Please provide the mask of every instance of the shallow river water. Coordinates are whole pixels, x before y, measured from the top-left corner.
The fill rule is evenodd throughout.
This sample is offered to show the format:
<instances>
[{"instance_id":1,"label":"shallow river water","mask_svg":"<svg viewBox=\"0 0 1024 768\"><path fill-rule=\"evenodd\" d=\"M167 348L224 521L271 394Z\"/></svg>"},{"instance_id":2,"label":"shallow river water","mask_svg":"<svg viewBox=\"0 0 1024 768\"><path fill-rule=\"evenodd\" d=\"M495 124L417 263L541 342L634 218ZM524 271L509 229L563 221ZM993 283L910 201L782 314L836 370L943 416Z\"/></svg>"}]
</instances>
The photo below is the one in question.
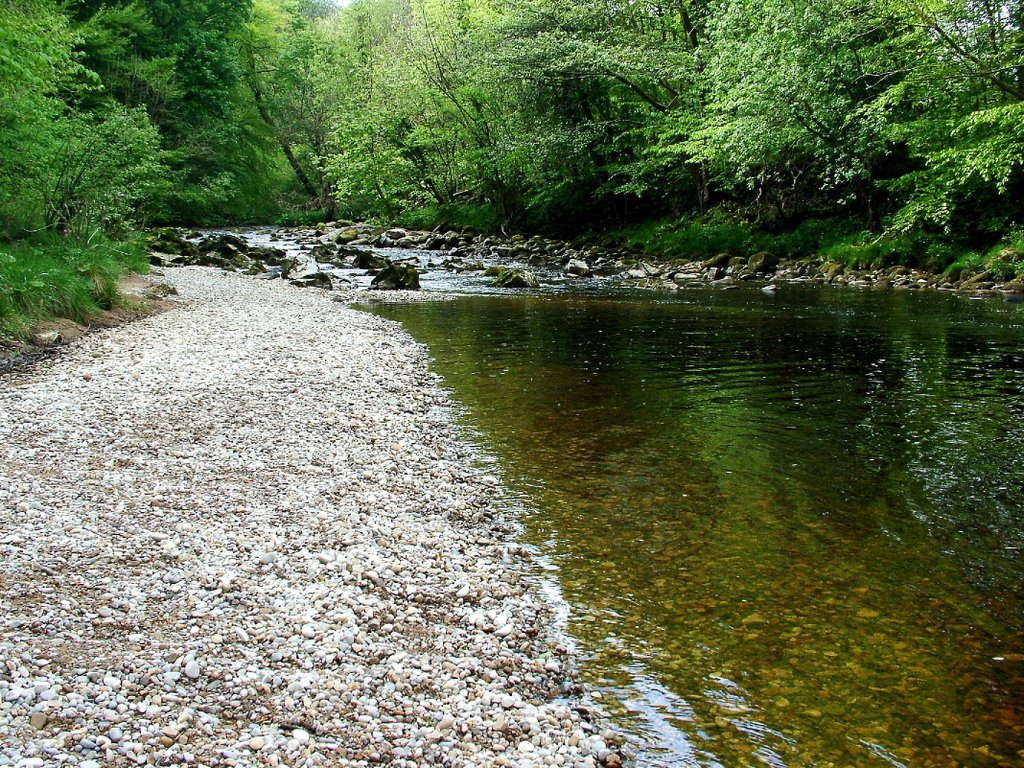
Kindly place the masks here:
<instances>
[{"instance_id":1,"label":"shallow river water","mask_svg":"<svg viewBox=\"0 0 1024 768\"><path fill-rule=\"evenodd\" d=\"M378 307L429 346L438 370L524 503L526 538L547 556L571 610L567 629L583 655L583 677L628 739L636 764L651 766L1007 766L1024 764L1024 307L949 295L782 287L775 297L756 290L687 290L674 295L570 290L531 296L465 296L454 301Z\"/></svg>"}]
</instances>

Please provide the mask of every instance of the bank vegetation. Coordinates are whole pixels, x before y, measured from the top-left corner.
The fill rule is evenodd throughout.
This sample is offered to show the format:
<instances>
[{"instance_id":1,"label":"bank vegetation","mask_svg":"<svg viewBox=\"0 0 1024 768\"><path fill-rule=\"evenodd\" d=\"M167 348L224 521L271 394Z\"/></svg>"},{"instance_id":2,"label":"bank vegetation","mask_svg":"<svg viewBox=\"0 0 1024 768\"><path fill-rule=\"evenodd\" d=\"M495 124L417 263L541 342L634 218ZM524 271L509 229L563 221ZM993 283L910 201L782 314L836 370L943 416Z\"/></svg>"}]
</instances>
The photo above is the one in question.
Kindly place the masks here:
<instances>
[{"instance_id":1,"label":"bank vegetation","mask_svg":"<svg viewBox=\"0 0 1024 768\"><path fill-rule=\"evenodd\" d=\"M81 250L124 267L122 242L146 225L375 219L412 226L581 236L650 250L663 257L685 257L687 253L777 251L779 256L816 255L854 265L989 270L1003 275L1020 273L1024 233L1024 5L973 0L360 0L345 5L319 0L0 0L0 281L3 331L24 325L30 293L11 276L32 271L40 249L63 255L81 272Z\"/></svg>"}]
</instances>

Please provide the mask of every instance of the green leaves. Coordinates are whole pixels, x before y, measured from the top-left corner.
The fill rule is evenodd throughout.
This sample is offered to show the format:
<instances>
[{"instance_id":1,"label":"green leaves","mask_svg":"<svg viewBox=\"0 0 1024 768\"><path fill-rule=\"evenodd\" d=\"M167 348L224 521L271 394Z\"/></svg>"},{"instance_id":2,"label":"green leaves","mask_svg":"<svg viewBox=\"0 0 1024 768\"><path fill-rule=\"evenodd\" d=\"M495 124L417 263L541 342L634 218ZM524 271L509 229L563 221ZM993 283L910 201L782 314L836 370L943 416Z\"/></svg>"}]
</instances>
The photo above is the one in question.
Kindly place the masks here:
<instances>
[{"instance_id":1,"label":"green leaves","mask_svg":"<svg viewBox=\"0 0 1024 768\"><path fill-rule=\"evenodd\" d=\"M791 228L810 215L858 217L870 230L929 228L952 236L989 238L1024 221L1024 37L1019 7L962 0L682 0L611 3L601 0L360 0L338 8L326 0L84 0L65 6L51 0L0 3L0 222L6 232L89 219L117 228L154 213L182 221L268 216L279 203L358 216L392 216L421 206L479 205L512 226L574 231L641 216L683 216L716 208L770 228ZM113 163L94 154L91 142L119 158Z\"/></svg>"},{"instance_id":2,"label":"green leaves","mask_svg":"<svg viewBox=\"0 0 1024 768\"><path fill-rule=\"evenodd\" d=\"M906 232L922 228L943 232L947 236L986 241L1024 221L1024 207L1018 187L1024 182L1024 93L1019 73L1024 72L1024 40L1019 9L957 0L914 2L900 0L887 6L896 24L900 25L899 50L907 63L900 80L876 100L890 137L905 147L911 164L906 172L883 183L902 203L891 219L891 229Z\"/></svg>"},{"instance_id":3,"label":"green leaves","mask_svg":"<svg viewBox=\"0 0 1024 768\"><path fill-rule=\"evenodd\" d=\"M117 107L97 119L84 116L71 116L62 123L63 139L56 154L49 162L45 194L47 225L82 237L92 227L99 226L106 232L124 236L133 226L144 222L156 201L166 190L167 172L159 157L159 136L143 111Z\"/></svg>"}]
</instances>

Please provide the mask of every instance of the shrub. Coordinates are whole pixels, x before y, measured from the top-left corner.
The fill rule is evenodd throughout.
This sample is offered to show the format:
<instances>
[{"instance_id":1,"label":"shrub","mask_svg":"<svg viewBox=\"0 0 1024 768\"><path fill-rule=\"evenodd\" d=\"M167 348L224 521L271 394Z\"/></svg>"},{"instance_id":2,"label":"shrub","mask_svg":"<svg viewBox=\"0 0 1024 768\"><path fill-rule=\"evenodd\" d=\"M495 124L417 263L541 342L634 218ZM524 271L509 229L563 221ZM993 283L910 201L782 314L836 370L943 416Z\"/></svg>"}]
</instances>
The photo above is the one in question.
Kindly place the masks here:
<instances>
[{"instance_id":1,"label":"shrub","mask_svg":"<svg viewBox=\"0 0 1024 768\"><path fill-rule=\"evenodd\" d=\"M145 272L148 266L143 249L136 244L115 243L99 236L87 242L63 242L55 238L38 244L20 244L0 247L0 336L24 339L34 324L53 318L64 318L86 324L98 311L115 307L120 301L117 291L118 279L128 271Z\"/></svg>"}]
</instances>

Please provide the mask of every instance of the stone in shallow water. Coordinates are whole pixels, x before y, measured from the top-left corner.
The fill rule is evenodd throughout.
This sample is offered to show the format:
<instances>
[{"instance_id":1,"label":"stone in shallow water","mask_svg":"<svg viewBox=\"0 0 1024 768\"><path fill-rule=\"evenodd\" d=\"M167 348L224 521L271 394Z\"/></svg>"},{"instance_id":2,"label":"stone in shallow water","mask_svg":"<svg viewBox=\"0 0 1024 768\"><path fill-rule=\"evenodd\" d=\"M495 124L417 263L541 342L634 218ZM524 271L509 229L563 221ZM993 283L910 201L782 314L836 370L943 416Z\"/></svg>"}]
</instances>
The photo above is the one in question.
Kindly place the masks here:
<instances>
[{"instance_id":1,"label":"stone in shallow water","mask_svg":"<svg viewBox=\"0 0 1024 768\"><path fill-rule=\"evenodd\" d=\"M527 288L534 289L540 287L536 277L532 272L522 269L516 269L500 268L494 280L491 284L493 287L514 288Z\"/></svg>"},{"instance_id":2,"label":"stone in shallow water","mask_svg":"<svg viewBox=\"0 0 1024 768\"><path fill-rule=\"evenodd\" d=\"M564 271L566 274L581 277L586 277L591 276L592 272L591 268L585 261L578 259L570 259L565 266Z\"/></svg>"},{"instance_id":3,"label":"stone in shallow water","mask_svg":"<svg viewBox=\"0 0 1024 768\"><path fill-rule=\"evenodd\" d=\"M420 290L419 272L411 264L389 264L380 270L372 282L370 288L380 290Z\"/></svg>"}]
</instances>

